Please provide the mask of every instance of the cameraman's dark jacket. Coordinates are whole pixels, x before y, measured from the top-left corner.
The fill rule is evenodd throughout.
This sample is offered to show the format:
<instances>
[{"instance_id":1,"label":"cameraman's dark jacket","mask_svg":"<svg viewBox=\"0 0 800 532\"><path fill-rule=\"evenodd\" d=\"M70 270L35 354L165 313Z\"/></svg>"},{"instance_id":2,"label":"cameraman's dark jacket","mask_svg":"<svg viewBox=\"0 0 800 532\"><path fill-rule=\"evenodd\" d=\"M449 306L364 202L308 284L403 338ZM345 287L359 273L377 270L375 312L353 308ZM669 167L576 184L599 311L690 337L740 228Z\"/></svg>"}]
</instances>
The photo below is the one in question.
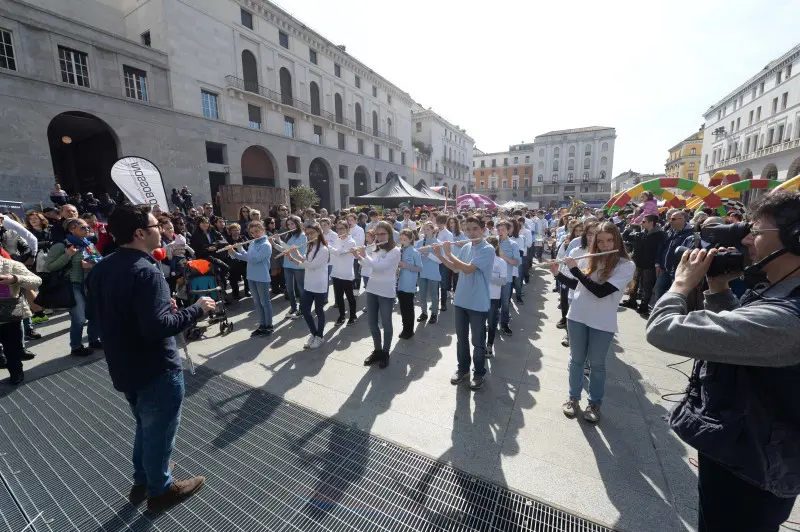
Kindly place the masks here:
<instances>
[{"instance_id":1,"label":"cameraman's dark jacket","mask_svg":"<svg viewBox=\"0 0 800 532\"><path fill-rule=\"evenodd\" d=\"M677 266L678 261L675 256L675 251L677 247L681 246L686 238L692 235L693 229L687 225L681 230L677 232L673 229L668 230L664 239L659 249L656 263L663 270L672 276Z\"/></svg>"},{"instance_id":2,"label":"cameraman's dark jacket","mask_svg":"<svg viewBox=\"0 0 800 532\"><path fill-rule=\"evenodd\" d=\"M705 295L705 310L687 313L685 296L668 291L657 303L648 322L647 341L664 351L697 359L685 398L671 413L671 425L679 437L744 480L778 496L791 497L800 494L800 411L797 407L797 385L800 377L800 279L791 279L774 286L761 299L747 291L740 302L729 292Z\"/></svg>"},{"instance_id":3,"label":"cameraman's dark jacket","mask_svg":"<svg viewBox=\"0 0 800 532\"><path fill-rule=\"evenodd\" d=\"M633 226L629 226L622 234L624 241L633 244L633 260L637 268L642 269L653 269L658 258L658 252L665 237L665 232L657 225L650 231L635 231Z\"/></svg>"}]
</instances>

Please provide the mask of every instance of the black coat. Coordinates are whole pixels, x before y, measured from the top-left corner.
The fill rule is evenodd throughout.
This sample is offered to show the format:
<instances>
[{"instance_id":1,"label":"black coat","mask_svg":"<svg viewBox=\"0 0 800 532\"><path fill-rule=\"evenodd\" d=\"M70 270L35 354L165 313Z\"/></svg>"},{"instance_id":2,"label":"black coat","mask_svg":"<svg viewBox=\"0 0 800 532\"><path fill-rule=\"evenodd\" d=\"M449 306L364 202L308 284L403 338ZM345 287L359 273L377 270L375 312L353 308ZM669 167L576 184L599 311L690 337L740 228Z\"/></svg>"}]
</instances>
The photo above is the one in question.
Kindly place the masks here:
<instances>
[{"instance_id":1,"label":"black coat","mask_svg":"<svg viewBox=\"0 0 800 532\"><path fill-rule=\"evenodd\" d=\"M664 231L657 226L651 231L639 230L633 226L629 226L622 234L624 241L633 244L633 260L637 268L644 269L650 269L654 268L657 261L659 251L665 237Z\"/></svg>"}]
</instances>

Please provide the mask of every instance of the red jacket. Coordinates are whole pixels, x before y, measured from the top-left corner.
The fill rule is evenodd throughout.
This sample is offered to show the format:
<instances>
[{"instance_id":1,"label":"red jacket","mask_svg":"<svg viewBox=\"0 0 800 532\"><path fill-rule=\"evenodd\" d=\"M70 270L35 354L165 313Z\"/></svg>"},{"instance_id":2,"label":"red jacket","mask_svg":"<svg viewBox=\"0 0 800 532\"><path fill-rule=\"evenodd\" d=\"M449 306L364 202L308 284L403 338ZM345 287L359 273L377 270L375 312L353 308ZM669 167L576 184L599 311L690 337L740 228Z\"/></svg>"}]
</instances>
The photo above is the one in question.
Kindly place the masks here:
<instances>
[{"instance_id":1,"label":"red jacket","mask_svg":"<svg viewBox=\"0 0 800 532\"><path fill-rule=\"evenodd\" d=\"M107 229L107 224L101 223L98 222L92 229L96 234L98 238L98 242L95 246L98 252L103 254L103 250L106 244L111 243L113 240L110 234Z\"/></svg>"}]
</instances>

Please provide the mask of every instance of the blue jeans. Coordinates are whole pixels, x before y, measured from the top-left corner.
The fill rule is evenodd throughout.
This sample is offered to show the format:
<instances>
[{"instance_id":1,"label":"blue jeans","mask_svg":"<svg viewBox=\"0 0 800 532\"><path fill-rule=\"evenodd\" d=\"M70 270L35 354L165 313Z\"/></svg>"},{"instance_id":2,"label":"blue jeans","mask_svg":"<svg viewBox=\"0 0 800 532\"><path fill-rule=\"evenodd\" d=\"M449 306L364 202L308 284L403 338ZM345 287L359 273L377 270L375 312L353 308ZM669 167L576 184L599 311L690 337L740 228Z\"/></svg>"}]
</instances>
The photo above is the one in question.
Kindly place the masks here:
<instances>
[{"instance_id":1,"label":"blue jeans","mask_svg":"<svg viewBox=\"0 0 800 532\"><path fill-rule=\"evenodd\" d=\"M500 309L501 303L501 299L492 299L488 316L487 342L489 345L493 345L497 328Z\"/></svg>"},{"instance_id":2,"label":"blue jeans","mask_svg":"<svg viewBox=\"0 0 800 532\"><path fill-rule=\"evenodd\" d=\"M304 291L301 298L300 306L300 310L307 324L312 335L322 337L324 333L325 320L324 305L325 300L328 294L327 293L317 293L308 291ZM311 314L311 309L312 303L314 304L315 312L317 319L316 324Z\"/></svg>"},{"instance_id":3,"label":"blue jeans","mask_svg":"<svg viewBox=\"0 0 800 532\"><path fill-rule=\"evenodd\" d=\"M368 276L362 276L361 279L363 279L363 284L364 288L367 288L370 277Z\"/></svg>"},{"instance_id":4,"label":"blue jeans","mask_svg":"<svg viewBox=\"0 0 800 532\"><path fill-rule=\"evenodd\" d=\"M654 293L656 303L660 298L663 295L669 290L673 281L673 276L665 272L661 272L663 273L658 277L656 281Z\"/></svg>"},{"instance_id":5,"label":"blue jeans","mask_svg":"<svg viewBox=\"0 0 800 532\"><path fill-rule=\"evenodd\" d=\"M510 305L512 290L512 282L508 282L503 286L501 288L501 299L500 297L501 312L500 321L501 325L508 325L510 320Z\"/></svg>"},{"instance_id":6,"label":"blue jeans","mask_svg":"<svg viewBox=\"0 0 800 532\"><path fill-rule=\"evenodd\" d=\"M457 349L458 371L462 373L468 373L472 364L474 364L474 374L481 377L486 373L485 362L486 350L485 346L486 334L486 324L488 312L483 312L471 310L455 305L455 328L457 336ZM473 350L470 357L469 334L471 333Z\"/></svg>"},{"instance_id":7,"label":"blue jeans","mask_svg":"<svg viewBox=\"0 0 800 532\"><path fill-rule=\"evenodd\" d=\"M270 289L270 283L260 281L248 280L248 285L250 289L253 302L260 326L272 326L273 314L269 295Z\"/></svg>"},{"instance_id":8,"label":"blue jeans","mask_svg":"<svg viewBox=\"0 0 800 532\"><path fill-rule=\"evenodd\" d=\"M366 297L368 322L371 334L373 339L374 349L389 352L393 333L392 320L392 311L394 303L394 298L384 297L367 292ZM381 333L377 323L380 316L380 321L383 326L383 342L381 342Z\"/></svg>"},{"instance_id":9,"label":"blue jeans","mask_svg":"<svg viewBox=\"0 0 800 532\"><path fill-rule=\"evenodd\" d=\"M612 332L598 330L576 321L567 319L570 348L569 375L569 393L570 399L579 400L581 396L584 370L588 358L590 371L589 380L589 404L601 405L604 395L606 375L605 362L608 351L614 336Z\"/></svg>"},{"instance_id":10,"label":"blue jeans","mask_svg":"<svg viewBox=\"0 0 800 532\"><path fill-rule=\"evenodd\" d=\"M422 314L427 315L428 307L427 303L430 299L431 309L431 315L436 316L438 315L438 297L440 282L419 277L418 281L420 305Z\"/></svg>"},{"instance_id":11,"label":"blue jeans","mask_svg":"<svg viewBox=\"0 0 800 532\"><path fill-rule=\"evenodd\" d=\"M76 304L69 311L71 319L70 332L70 348L75 349L82 346L83 327L86 322L86 300L85 291L83 283L72 283L74 296ZM96 320L88 320L87 330L88 342L90 343L99 341L99 335Z\"/></svg>"},{"instance_id":12,"label":"blue jeans","mask_svg":"<svg viewBox=\"0 0 800 532\"><path fill-rule=\"evenodd\" d=\"M287 294L290 304L290 310L294 312L298 309L297 303L298 299L302 298L304 291L304 282L305 270L301 269L284 268L284 274L286 285ZM297 295L295 292L295 281L297 284Z\"/></svg>"},{"instance_id":13,"label":"blue jeans","mask_svg":"<svg viewBox=\"0 0 800 532\"><path fill-rule=\"evenodd\" d=\"M173 369L166 372L140 390L125 393L136 422L136 428L132 459L134 472L132 481L136 485L146 485L148 498L161 495L171 484L170 460L179 423L184 395L184 380L182 370Z\"/></svg>"}]
</instances>

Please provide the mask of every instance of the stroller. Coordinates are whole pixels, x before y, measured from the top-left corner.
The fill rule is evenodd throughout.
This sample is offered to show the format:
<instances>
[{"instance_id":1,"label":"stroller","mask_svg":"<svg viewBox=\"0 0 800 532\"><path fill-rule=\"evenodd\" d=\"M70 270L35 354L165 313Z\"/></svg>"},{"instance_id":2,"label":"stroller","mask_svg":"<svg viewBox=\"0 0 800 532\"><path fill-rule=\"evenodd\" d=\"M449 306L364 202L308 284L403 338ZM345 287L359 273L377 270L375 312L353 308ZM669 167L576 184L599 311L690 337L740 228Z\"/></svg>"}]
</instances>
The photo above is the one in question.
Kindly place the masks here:
<instances>
[{"instance_id":1,"label":"stroller","mask_svg":"<svg viewBox=\"0 0 800 532\"><path fill-rule=\"evenodd\" d=\"M178 296L188 305L194 304L199 297L206 296L210 297L216 301L216 310L204 320L207 324L203 325L196 323L184 332L187 341L197 340L201 338L211 326L219 324L219 334L224 336L234 329L234 324L228 320L225 302L225 290L220 286L224 286L224 278L220 279L223 274L212 262L202 259L186 261L183 273L183 283L178 292Z\"/></svg>"}]
</instances>

